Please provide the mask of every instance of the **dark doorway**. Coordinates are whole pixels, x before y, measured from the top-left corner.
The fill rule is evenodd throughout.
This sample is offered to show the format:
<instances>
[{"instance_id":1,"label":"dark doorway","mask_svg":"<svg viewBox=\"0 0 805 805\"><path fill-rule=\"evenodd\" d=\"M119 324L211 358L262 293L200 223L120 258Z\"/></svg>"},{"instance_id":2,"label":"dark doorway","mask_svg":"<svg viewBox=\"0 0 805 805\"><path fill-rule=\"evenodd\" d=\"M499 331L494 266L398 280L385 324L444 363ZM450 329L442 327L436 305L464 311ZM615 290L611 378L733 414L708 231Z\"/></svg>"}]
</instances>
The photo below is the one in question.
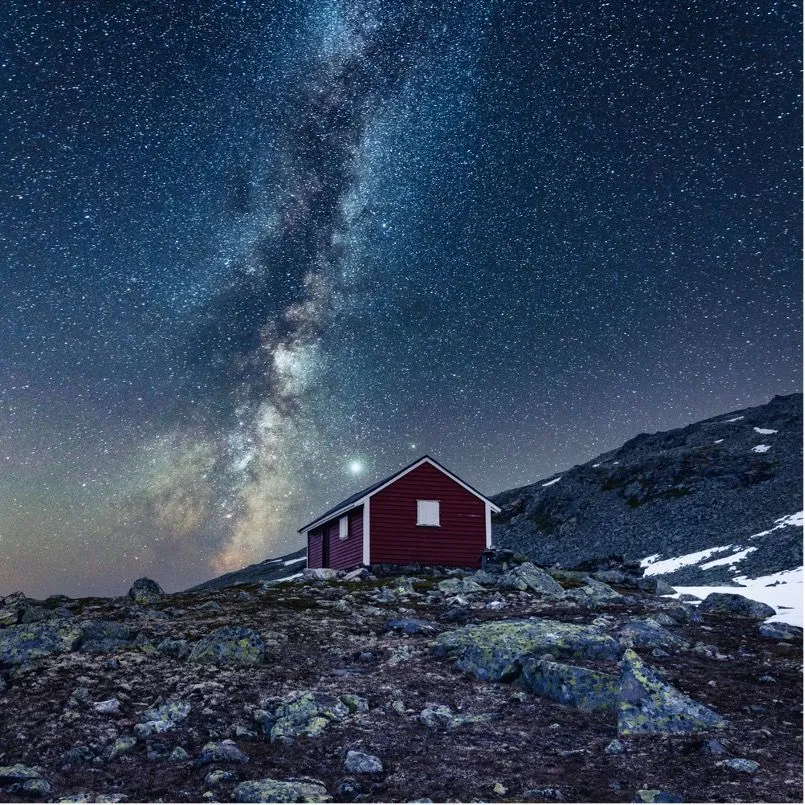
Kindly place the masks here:
<instances>
[{"instance_id":1,"label":"dark doorway","mask_svg":"<svg viewBox=\"0 0 805 805\"><path fill-rule=\"evenodd\" d=\"M329 528L324 528L322 532L322 568L328 568L330 564L329 547Z\"/></svg>"}]
</instances>

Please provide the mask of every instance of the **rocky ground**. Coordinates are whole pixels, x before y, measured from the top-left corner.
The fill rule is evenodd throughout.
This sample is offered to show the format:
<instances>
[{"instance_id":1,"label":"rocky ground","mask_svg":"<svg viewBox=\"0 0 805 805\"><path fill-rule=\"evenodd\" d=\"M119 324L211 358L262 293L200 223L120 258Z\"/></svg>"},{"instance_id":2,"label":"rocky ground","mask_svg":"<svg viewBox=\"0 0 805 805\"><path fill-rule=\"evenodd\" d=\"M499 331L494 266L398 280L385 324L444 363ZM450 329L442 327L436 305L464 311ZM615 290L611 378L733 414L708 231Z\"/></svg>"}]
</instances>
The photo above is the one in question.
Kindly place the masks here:
<instances>
[{"instance_id":1,"label":"rocky ground","mask_svg":"<svg viewBox=\"0 0 805 805\"><path fill-rule=\"evenodd\" d=\"M652 582L619 571L546 573L524 563L493 574L411 568L405 574L283 582L164 596L155 584L141 583L126 598L32 601L16 594L0 603L0 800L103 801L594 801L802 801L802 630L761 625L767 612L752 607L736 615L736 599L697 608L652 594Z\"/></svg>"}]
</instances>

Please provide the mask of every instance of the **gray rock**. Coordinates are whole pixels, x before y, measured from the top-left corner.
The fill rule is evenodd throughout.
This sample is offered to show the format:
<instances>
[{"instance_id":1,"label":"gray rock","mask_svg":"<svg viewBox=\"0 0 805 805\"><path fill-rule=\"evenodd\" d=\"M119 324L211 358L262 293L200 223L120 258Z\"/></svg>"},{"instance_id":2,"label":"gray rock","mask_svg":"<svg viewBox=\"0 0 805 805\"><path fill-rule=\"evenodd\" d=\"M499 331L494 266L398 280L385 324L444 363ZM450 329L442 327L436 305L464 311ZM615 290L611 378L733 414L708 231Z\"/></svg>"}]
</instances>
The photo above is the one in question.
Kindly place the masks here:
<instances>
[{"instance_id":1,"label":"gray rock","mask_svg":"<svg viewBox=\"0 0 805 805\"><path fill-rule=\"evenodd\" d=\"M330 568L307 568L303 570L303 579L306 581L330 581L338 578L338 571Z\"/></svg>"},{"instance_id":2,"label":"gray rock","mask_svg":"<svg viewBox=\"0 0 805 805\"><path fill-rule=\"evenodd\" d=\"M539 788L527 789L523 794L523 801L538 801L542 800L557 801L565 801L566 797L561 789L549 787L547 788Z\"/></svg>"},{"instance_id":3,"label":"gray rock","mask_svg":"<svg viewBox=\"0 0 805 805\"><path fill-rule=\"evenodd\" d=\"M0 792L32 797L42 797L48 795L51 790L51 786L36 769L20 764L15 764L11 766L0 766Z\"/></svg>"},{"instance_id":4,"label":"gray rock","mask_svg":"<svg viewBox=\"0 0 805 805\"><path fill-rule=\"evenodd\" d=\"M618 734L624 735L693 733L726 727L724 719L712 710L695 701L661 680L651 668L645 664L635 652L627 649L621 663L622 669L618 718Z\"/></svg>"},{"instance_id":5,"label":"gray rock","mask_svg":"<svg viewBox=\"0 0 805 805\"><path fill-rule=\"evenodd\" d=\"M440 591L446 595L469 595L485 591L479 583L468 578L451 578L439 582L437 586Z\"/></svg>"},{"instance_id":6,"label":"gray rock","mask_svg":"<svg viewBox=\"0 0 805 805\"><path fill-rule=\"evenodd\" d=\"M178 723L186 719L191 711L192 706L189 701L174 700L148 710L143 713L144 721L135 725L134 730L136 736L142 740L153 735L167 732L175 728Z\"/></svg>"},{"instance_id":7,"label":"gray rock","mask_svg":"<svg viewBox=\"0 0 805 805\"><path fill-rule=\"evenodd\" d=\"M382 773L384 769L381 761L378 757L358 751L349 750L344 765L345 772L353 774L373 774Z\"/></svg>"},{"instance_id":8,"label":"gray rock","mask_svg":"<svg viewBox=\"0 0 805 805\"><path fill-rule=\"evenodd\" d=\"M457 715L448 707L443 704L423 709L418 718L419 722L433 730L441 730L452 729L466 724L487 723L491 721L493 716L490 712L476 715Z\"/></svg>"},{"instance_id":9,"label":"gray rock","mask_svg":"<svg viewBox=\"0 0 805 805\"><path fill-rule=\"evenodd\" d=\"M37 623L9 626L0 630L0 665L12 666L25 665L50 655L74 651L81 644L82 632L74 622L65 620L52 620Z\"/></svg>"},{"instance_id":10,"label":"gray rock","mask_svg":"<svg viewBox=\"0 0 805 805\"><path fill-rule=\"evenodd\" d=\"M703 743L700 751L704 754L709 754L717 756L724 755L727 751L723 744L718 739L706 739Z\"/></svg>"},{"instance_id":11,"label":"gray rock","mask_svg":"<svg viewBox=\"0 0 805 805\"><path fill-rule=\"evenodd\" d=\"M115 714L119 712L121 704L117 698L114 697L103 701L95 702L92 709L101 714Z\"/></svg>"},{"instance_id":12,"label":"gray rock","mask_svg":"<svg viewBox=\"0 0 805 805\"><path fill-rule=\"evenodd\" d=\"M520 683L537 695L584 710L616 710L618 705L619 687L619 678L616 676L575 666L535 659L528 659L523 662Z\"/></svg>"},{"instance_id":13,"label":"gray rock","mask_svg":"<svg viewBox=\"0 0 805 805\"><path fill-rule=\"evenodd\" d=\"M407 618L390 620L386 624L386 628L392 631L396 631L411 635L426 634L434 634L437 630L435 626L428 622L420 620Z\"/></svg>"},{"instance_id":14,"label":"gray rock","mask_svg":"<svg viewBox=\"0 0 805 805\"><path fill-rule=\"evenodd\" d=\"M165 654L179 660L184 660L188 658L191 652L191 646L187 640L181 639L172 639L166 638L156 646L158 652Z\"/></svg>"},{"instance_id":15,"label":"gray rock","mask_svg":"<svg viewBox=\"0 0 805 805\"><path fill-rule=\"evenodd\" d=\"M516 566L502 575L498 581L498 586L504 589L513 589L560 597L564 595L564 590L556 580L544 570L529 562L525 562Z\"/></svg>"},{"instance_id":16,"label":"gray rock","mask_svg":"<svg viewBox=\"0 0 805 805\"><path fill-rule=\"evenodd\" d=\"M761 636L777 640L801 642L803 638L803 631L801 627L797 627L789 624L778 622L766 622L759 625L759 633Z\"/></svg>"},{"instance_id":17,"label":"gray rock","mask_svg":"<svg viewBox=\"0 0 805 805\"><path fill-rule=\"evenodd\" d=\"M122 755L130 752L137 746L137 738L133 736L121 736L120 738L116 739L110 752L109 757L109 761L113 760Z\"/></svg>"},{"instance_id":18,"label":"gray rock","mask_svg":"<svg viewBox=\"0 0 805 805\"><path fill-rule=\"evenodd\" d=\"M177 745L170 754L169 759L175 762L184 762L190 760L190 754L183 748Z\"/></svg>"},{"instance_id":19,"label":"gray rock","mask_svg":"<svg viewBox=\"0 0 805 805\"><path fill-rule=\"evenodd\" d=\"M164 591L158 583L148 578L144 577L136 580L128 592L128 596L137 603L146 605L156 603L163 599L165 595Z\"/></svg>"},{"instance_id":20,"label":"gray rock","mask_svg":"<svg viewBox=\"0 0 805 805\"><path fill-rule=\"evenodd\" d=\"M231 782L237 779L237 775L232 771L220 769L210 770L205 776L204 781L205 786L210 787L210 788L223 783Z\"/></svg>"},{"instance_id":21,"label":"gray rock","mask_svg":"<svg viewBox=\"0 0 805 805\"><path fill-rule=\"evenodd\" d=\"M300 736L316 737L334 721L341 721L350 714L350 708L341 698L312 691L304 691L293 696L279 707L275 714L275 722L271 728L270 737L272 742L290 743Z\"/></svg>"},{"instance_id":22,"label":"gray rock","mask_svg":"<svg viewBox=\"0 0 805 805\"><path fill-rule=\"evenodd\" d=\"M355 582L367 580L370 574L366 567L361 567L346 573L343 578L347 582Z\"/></svg>"},{"instance_id":23,"label":"gray rock","mask_svg":"<svg viewBox=\"0 0 805 805\"><path fill-rule=\"evenodd\" d=\"M308 780L293 780L283 781L270 778L263 779L246 781L239 784L235 789L232 796L233 801L239 803L318 803L333 801L322 783Z\"/></svg>"},{"instance_id":24,"label":"gray rock","mask_svg":"<svg viewBox=\"0 0 805 805\"><path fill-rule=\"evenodd\" d=\"M82 634L81 651L87 653L107 653L133 648L138 634L134 628L114 621L104 620L85 620L80 625Z\"/></svg>"},{"instance_id":25,"label":"gray rock","mask_svg":"<svg viewBox=\"0 0 805 805\"><path fill-rule=\"evenodd\" d=\"M743 758L732 758L720 761L715 765L729 768L735 771L750 774L755 773L760 766L756 761Z\"/></svg>"},{"instance_id":26,"label":"gray rock","mask_svg":"<svg viewBox=\"0 0 805 805\"><path fill-rule=\"evenodd\" d=\"M682 803L684 800L674 793L657 789L641 789L636 792L633 802L638 803Z\"/></svg>"},{"instance_id":27,"label":"gray rock","mask_svg":"<svg viewBox=\"0 0 805 805\"><path fill-rule=\"evenodd\" d=\"M775 615L775 610L768 605L748 598L739 594L721 593L710 593L699 606L699 613L718 614L727 614L761 620Z\"/></svg>"},{"instance_id":28,"label":"gray rock","mask_svg":"<svg viewBox=\"0 0 805 805\"><path fill-rule=\"evenodd\" d=\"M585 584L581 587L570 590L565 593L565 598L577 601L584 606L593 607L605 604L623 601L624 597L607 584L601 581L588 577Z\"/></svg>"},{"instance_id":29,"label":"gray rock","mask_svg":"<svg viewBox=\"0 0 805 805\"><path fill-rule=\"evenodd\" d=\"M243 666L250 667L262 664L265 658L265 648L259 633L244 627L228 627L218 628L195 644L188 658L188 662L202 664Z\"/></svg>"},{"instance_id":30,"label":"gray rock","mask_svg":"<svg viewBox=\"0 0 805 805\"><path fill-rule=\"evenodd\" d=\"M197 612L208 612L219 613L224 611L224 610L220 603L216 601L209 601L197 607Z\"/></svg>"},{"instance_id":31,"label":"gray rock","mask_svg":"<svg viewBox=\"0 0 805 805\"><path fill-rule=\"evenodd\" d=\"M615 755L622 754L625 750L625 745L619 740L615 739L606 746L604 750L605 754L610 755Z\"/></svg>"},{"instance_id":32,"label":"gray rock","mask_svg":"<svg viewBox=\"0 0 805 805\"><path fill-rule=\"evenodd\" d=\"M339 697L342 703L347 706L350 714L368 712L369 708L369 701L365 698L354 694L346 693L348 694L343 694Z\"/></svg>"},{"instance_id":33,"label":"gray rock","mask_svg":"<svg viewBox=\"0 0 805 805\"><path fill-rule=\"evenodd\" d=\"M514 679L520 673L520 662L527 657L549 653L560 659L578 659L613 660L620 656L620 647L614 639L590 627L534 618L535 619L491 621L480 625L470 625L439 635L434 646L436 656L456 657L456 667L483 680L504 681Z\"/></svg>"},{"instance_id":34,"label":"gray rock","mask_svg":"<svg viewBox=\"0 0 805 805\"><path fill-rule=\"evenodd\" d=\"M240 749L234 741L227 739L219 742L215 741L209 742L203 746L201 751L196 760L196 765L207 765L213 763L228 762L243 763L247 763L249 759L247 755Z\"/></svg>"},{"instance_id":35,"label":"gray rock","mask_svg":"<svg viewBox=\"0 0 805 805\"><path fill-rule=\"evenodd\" d=\"M94 759L94 754L88 746L84 745L80 745L67 750L62 756L62 766L68 768L74 766L88 764Z\"/></svg>"},{"instance_id":36,"label":"gray rock","mask_svg":"<svg viewBox=\"0 0 805 805\"><path fill-rule=\"evenodd\" d=\"M674 651L688 647L686 641L664 628L651 618L628 621L619 632L619 640L622 646L633 648L659 648L669 651Z\"/></svg>"}]
</instances>

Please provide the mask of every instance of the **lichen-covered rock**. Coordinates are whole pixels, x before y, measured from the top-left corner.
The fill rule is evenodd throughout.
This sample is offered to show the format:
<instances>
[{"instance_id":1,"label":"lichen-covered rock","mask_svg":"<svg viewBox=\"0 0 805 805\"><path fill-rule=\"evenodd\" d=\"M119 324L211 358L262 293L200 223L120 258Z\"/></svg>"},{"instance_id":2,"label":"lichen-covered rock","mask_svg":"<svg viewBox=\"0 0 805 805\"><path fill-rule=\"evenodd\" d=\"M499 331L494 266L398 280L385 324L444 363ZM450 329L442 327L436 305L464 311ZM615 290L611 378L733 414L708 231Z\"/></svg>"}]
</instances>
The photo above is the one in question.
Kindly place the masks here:
<instances>
[{"instance_id":1,"label":"lichen-covered rock","mask_svg":"<svg viewBox=\"0 0 805 805\"><path fill-rule=\"evenodd\" d=\"M228 739L221 741L213 741L205 744L196 760L197 765L206 765L212 763L228 762L247 763L249 759L247 755L240 749L234 741Z\"/></svg>"},{"instance_id":2,"label":"lichen-covered rock","mask_svg":"<svg viewBox=\"0 0 805 805\"><path fill-rule=\"evenodd\" d=\"M136 579L128 593L130 598L139 604L152 604L161 600L165 596L165 592L158 583L146 577Z\"/></svg>"},{"instance_id":3,"label":"lichen-covered rock","mask_svg":"<svg viewBox=\"0 0 805 805\"><path fill-rule=\"evenodd\" d=\"M556 580L544 570L529 562L525 562L516 566L501 576L497 583L501 588L535 592L543 595L564 596L564 590Z\"/></svg>"},{"instance_id":4,"label":"lichen-covered rock","mask_svg":"<svg viewBox=\"0 0 805 805\"><path fill-rule=\"evenodd\" d=\"M369 708L369 703L366 698L353 694L347 693L340 696L342 703L346 705L350 713L350 714L368 712Z\"/></svg>"},{"instance_id":5,"label":"lichen-covered rock","mask_svg":"<svg viewBox=\"0 0 805 805\"><path fill-rule=\"evenodd\" d=\"M5 627L0 632L0 665L18 666L23 665L54 654L71 652L78 647L82 639L82 633L77 624L71 621L61 620L51 620L42 622Z\"/></svg>"},{"instance_id":6,"label":"lichen-covered rock","mask_svg":"<svg viewBox=\"0 0 805 805\"><path fill-rule=\"evenodd\" d=\"M439 582L437 586L440 591L447 595L468 595L483 592L484 588L480 584L473 580L468 578L451 578Z\"/></svg>"},{"instance_id":7,"label":"lichen-covered rock","mask_svg":"<svg viewBox=\"0 0 805 805\"><path fill-rule=\"evenodd\" d=\"M305 691L295 695L279 707L275 714L275 722L271 728L270 737L272 742L290 743L300 736L316 737L333 721L339 721L349 715L350 707L341 698L312 691Z\"/></svg>"},{"instance_id":8,"label":"lichen-covered rock","mask_svg":"<svg viewBox=\"0 0 805 805\"><path fill-rule=\"evenodd\" d=\"M418 718L421 723L430 729L435 730L453 729L466 724L487 723L491 721L493 716L490 712L474 715L459 715L454 713L449 706L441 705L422 709Z\"/></svg>"},{"instance_id":9,"label":"lichen-covered rock","mask_svg":"<svg viewBox=\"0 0 805 805\"><path fill-rule=\"evenodd\" d=\"M580 667L536 659L528 659L523 662L520 683L537 695L585 710L617 710L620 684L620 677Z\"/></svg>"},{"instance_id":10,"label":"lichen-covered rock","mask_svg":"<svg viewBox=\"0 0 805 805\"><path fill-rule=\"evenodd\" d=\"M457 668L484 680L505 681L515 678L520 673L520 663L524 658L549 653L560 659L589 659L614 660L620 656L620 647L613 638L591 627L534 618L526 620L495 621L477 625L470 625L440 635L435 642L434 651L437 656L455 656Z\"/></svg>"},{"instance_id":11,"label":"lichen-covered rock","mask_svg":"<svg viewBox=\"0 0 805 805\"><path fill-rule=\"evenodd\" d=\"M143 714L144 721L135 725L134 730L136 736L143 739L155 734L160 734L174 729L177 724L187 718L191 710L191 703L187 701L175 700L150 709Z\"/></svg>"},{"instance_id":12,"label":"lichen-covered rock","mask_svg":"<svg viewBox=\"0 0 805 805\"><path fill-rule=\"evenodd\" d=\"M692 699L660 679L650 667L646 665L634 651L626 650L621 665L622 672L619 692L618 731L620 735L693 733L726 727L724 719L712 710Z\"/></svg>"},{"instance_id":13,"label":"lichen-covered rock","mask_svg":"<svg viewBox=\"0 0 805 805\"><path fill-rule=\"evenodd\" d=\"M638 803L681 803L685 800L673 793L657 789L641 789L636 792L633 802Z\"/></svg>"},{"instance_id":14,"label":"lichen-covered rock","mask_svg":"<svg viewBox=\"0 0 805 805\"><path fill-rule=\"evenodd\" d=\"M16 794L25 797L40 797L48 795L51 790L51 786L36 769L19 763L11 766L0 766L0 793Z\"/></svg>"},{"instance_id":15,"label":"lichen-covered rock","mask_svg":"<svg viewBox=\"0 0 805 805\"><path fill-rule=\"evenodd\" d=\"M137 738L133 736L122 736L115 740L109 755L109 761L113 760L122 755L130 752L137 746Z\"/></svg>"},{"instance_id":16,"label":"lichen-covered rock","mask_svg":"<svg viewBox=\"0 0 805 805\"><path fill-rule=\"evenodd\" d=\"M345 772L352 774L375 774L383 772L383 765L381 760L376 756L357 751L349 750L344 765Z\"/></svg>"},{"instance_id":17,"label":"lichen-covered rock","mask_svg":"<svg viewBox=\"0 0 805 805\"><path fill-rule=\"evenodd\" d=\"M709 594L699 606L699 613L718 614L726 614L762 620L775 615L775 610L770 606L761 602L750 599L738 594L724 593L714 593Z\"/></svg>"},{"instance_id":18,"label":"lichen-covered rock","mask_svg":"<svg viewBox=\"0 0 805 805\"><path fill-rule=\"evenodd\" d=\"M630 620L619 630L619 640L624 647L635 648L660 648L666 651L683 649L689 645L685 641L662 626L655 620L651 618Z\"/></svg>"},{"instance_id":19,"label":"lichen-covered rock","mask_svg":"<svg viewBox=\"0 0 805 805\"><path fill-rule=\"evenodd\" d=\"M731 758L729 759L720 761L715 765L729 768L733 770L748 774L752 774L756 772L760 765L755 761L744 758Z\"/></svg>"},{"instance_id":20,"label":"lichen-covered rock","mask_svg":"<svg viewBox=\"0 0 805 805\"><path fill-rule=\"evenodd\" d=\"M617 592L608 584L590 577L587 577L583 586L570 590L565 593L565 597L577 601L584 606L593 607L603 604L619 602L623 600L623 596Z\"/></svg>"},{"instance_id":21,"label":"lichen-covered rock","mask_svg":"<svg viewBox=\"0 0 805 805\"><path fill-rule=\"evenodd\" d=\"M283 781L270 778L265 779L245 781L237 786L232 795L233 802L241 803L320 803L332 801L324 785L317 782L302 780L295 780Z\"/></svg>"},{"instance_id":22,"label":"lichen-covered rock","mask_svg":"<svg viewBox=\"0 0 805 805\"><path fill-rule=\"evenodd\" d=\"M234 781L236 778L236 774L230 770L214 769L209 772L205 775L204 782L205 786L212 787L225 783Z\"/></svg>"},{"instance_id":23,"label":"lichen-covered rock","mask_svg":"<svg viewBox=\"0 0 805 805\"><path fill-rule=\"evenodd\" d=\"M776 622L768 622L760 624L759 629L759 633L761 636L773 639L787 641L797 641L801 642L803 638L803 628L784 623Z\"/></svg>"},{"instance_id":24,"label":"lichen-covered rock","mask_svg":"<svg viewBox=\"0 0 805 805\"><path fill-rule=\"evenodd\" d=\"M80 625L82 636L80 651L88 653L107 653L132 648L136 642L137 634L134 628L114 621L104 620L85 620Z\"/></svg>"},{"instance_id":25,"label":"lichen-covered rock","mask_svg":"<svg viewBox=\"0 0 805 805\"><path fill-rule=\"evenodd\" d=\"M249 667L263 664L265 657L265 648L259 633L244 627L223 627L214 631L195 644L188 658L188 662L201 664L245 666Z\"/></svg>"},{"instance_id":26,"label":"lichen-covered rock","mask_svg":"<svg viewBox=\"0 0 805 805\"><path fill-rule=\"evenodd\" d=\"M189 641L182 639L174 639L166 638L159 643L156 647L157 651L172 657L178 660L184 660L188 658L192 650Z\"/></svg>"}]
</instances>

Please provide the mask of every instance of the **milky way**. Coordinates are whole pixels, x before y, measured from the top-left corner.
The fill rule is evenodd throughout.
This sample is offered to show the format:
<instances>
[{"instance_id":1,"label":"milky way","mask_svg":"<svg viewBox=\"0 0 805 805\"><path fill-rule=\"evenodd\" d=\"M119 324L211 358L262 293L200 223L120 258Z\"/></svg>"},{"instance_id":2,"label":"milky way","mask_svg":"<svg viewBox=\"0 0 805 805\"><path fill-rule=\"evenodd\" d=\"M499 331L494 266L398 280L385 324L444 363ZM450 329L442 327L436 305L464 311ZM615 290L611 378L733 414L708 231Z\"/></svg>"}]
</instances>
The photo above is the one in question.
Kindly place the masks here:
<instances>
[{"instance_id":1,"label":"milky way","mask_svg":"<svg viewBox=\"0 0 805 805\"><path fill-rule=\"evenodd\" d=\"M338 499L428 451L488 493L540 478L645 431L670 427L800 388L799 15L782 3L673 5L506 2L242 2L206 0L187 10L29 2L3 10L2 95L10 122L2 136L0 430L0 591L120 593L134 577L148 573L172 590L297 546L296 527Z\"/></svg>"}]
</instances>

